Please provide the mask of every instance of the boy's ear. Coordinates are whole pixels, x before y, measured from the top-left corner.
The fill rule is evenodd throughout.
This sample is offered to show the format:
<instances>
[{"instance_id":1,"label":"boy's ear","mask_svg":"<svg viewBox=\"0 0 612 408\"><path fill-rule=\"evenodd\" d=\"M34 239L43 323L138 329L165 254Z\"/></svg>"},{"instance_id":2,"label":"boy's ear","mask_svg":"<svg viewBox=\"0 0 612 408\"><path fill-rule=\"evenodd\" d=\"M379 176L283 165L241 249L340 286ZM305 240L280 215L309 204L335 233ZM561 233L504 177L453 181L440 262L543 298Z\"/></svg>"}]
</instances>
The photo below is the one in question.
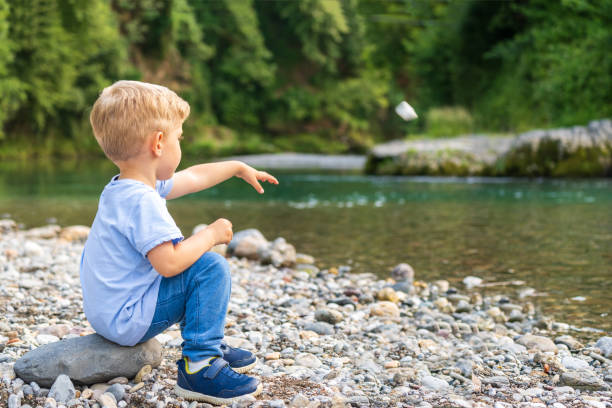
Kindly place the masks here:
<instances>
[{"instance_id":1,"label":"boy's ear","mask_svg":"<svg viewBox=\"0 0 612 408\"><path fill-rule=\"evenodd\" d=\"M160 157L162 153L163 147L163 133L159 131L154 133L154 135L152 139L152 151L155 157Z\"/></svg>"}]
</instances>

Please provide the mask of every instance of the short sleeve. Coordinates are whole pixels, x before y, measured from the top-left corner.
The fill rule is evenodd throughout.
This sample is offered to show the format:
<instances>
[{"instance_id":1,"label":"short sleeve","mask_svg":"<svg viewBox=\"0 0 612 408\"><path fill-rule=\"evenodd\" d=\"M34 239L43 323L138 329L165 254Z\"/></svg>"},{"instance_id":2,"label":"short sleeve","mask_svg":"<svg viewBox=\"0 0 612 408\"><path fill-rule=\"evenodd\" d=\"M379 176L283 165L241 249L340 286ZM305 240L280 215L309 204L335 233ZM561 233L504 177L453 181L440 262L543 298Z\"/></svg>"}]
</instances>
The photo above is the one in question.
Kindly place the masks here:
<instances>
[{"instance_id":1,"label":"short sleeve","mask_svg":"<svg viewBox=\"0 0 612 408\"><path fill-rule=\"evenodd\" d=\"M183 239L182 233L167 210L166 201L157 193L151 191L144 194L133 210L127 231L127 235L133 246L145 257L150 250L163 243L169 241L177 242Z\"/></svg>"},{"instance_id":2,"label":"short sleeve","mask_svg":"<svg viewBox=\"0 0 612 408\"><path fill-rule=\"evenodd\" d=\"M174 181L174 177L173 175L170 179L164 180L157 180L155 189L162 198L164 198L169 194L172 189Z\"/></svg>"}]
</instances>

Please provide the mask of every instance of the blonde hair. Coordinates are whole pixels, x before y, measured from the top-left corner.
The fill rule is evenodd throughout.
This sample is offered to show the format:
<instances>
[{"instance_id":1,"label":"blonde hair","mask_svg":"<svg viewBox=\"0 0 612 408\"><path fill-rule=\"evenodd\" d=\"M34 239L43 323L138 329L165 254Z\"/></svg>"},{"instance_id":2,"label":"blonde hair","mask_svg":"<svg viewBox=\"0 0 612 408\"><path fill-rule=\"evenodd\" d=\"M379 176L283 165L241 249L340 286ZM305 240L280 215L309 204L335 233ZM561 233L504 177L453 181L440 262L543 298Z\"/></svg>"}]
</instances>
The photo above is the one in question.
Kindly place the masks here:
<instances>
[{"instance_id":1,"label":"blonde hair","mask_svg":"<svg viewBox=\"0 0 612 408\"><path fill-rule=\"evenodd\" d=\"M113 161L128 159L139 153L147 136L153 132L160 131L166 133L178 126L186 119L190 112L189 104L171 90L163 86L136 81L120 80L103 90L93 106L90 116L90 120L95 137L105 154Z\"/></svg>"}]
</instances>

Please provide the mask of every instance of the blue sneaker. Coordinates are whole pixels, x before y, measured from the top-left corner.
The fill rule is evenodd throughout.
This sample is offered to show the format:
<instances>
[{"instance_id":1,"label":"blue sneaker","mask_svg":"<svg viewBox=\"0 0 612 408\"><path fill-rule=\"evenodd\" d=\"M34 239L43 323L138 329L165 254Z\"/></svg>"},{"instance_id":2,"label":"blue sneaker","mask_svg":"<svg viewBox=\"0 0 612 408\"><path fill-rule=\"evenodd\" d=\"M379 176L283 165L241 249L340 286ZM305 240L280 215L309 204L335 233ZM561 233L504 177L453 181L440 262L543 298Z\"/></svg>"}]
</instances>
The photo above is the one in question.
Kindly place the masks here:
<instances>
[{"instance_id":1,"label":"blue sneaker","mask_svg":"<svg viewBox=\"0 0 612 408\"><path fill-rule=\"evenodd\" d=\"M220 405L230 405L235 401L245 396L251 395L253 396L258 395L261 391L262 387L258 379L235 372L230 368L228 362L221 358L215 357L210 360L208 365L195 372L189 372L187 365L187 358L185 357L177 362L178 369L177 378L177 383L175 387L175 393L179 396L189 400L195 400Z\"/></svg>"},{"instance_id":2,"label":"blue sneaker","mask_svg":"<svg viewBox=\"0 0 612 408\"><path fill-rule=\"evenodd\" d=\"M243 349L231 347L224 342L221 342L221 350L223 354L223 359L227 361L233 370L239 373L244 373L248 371L256 365L257 359L255 355L249 351Z\"/></svg>"}]
</instances>

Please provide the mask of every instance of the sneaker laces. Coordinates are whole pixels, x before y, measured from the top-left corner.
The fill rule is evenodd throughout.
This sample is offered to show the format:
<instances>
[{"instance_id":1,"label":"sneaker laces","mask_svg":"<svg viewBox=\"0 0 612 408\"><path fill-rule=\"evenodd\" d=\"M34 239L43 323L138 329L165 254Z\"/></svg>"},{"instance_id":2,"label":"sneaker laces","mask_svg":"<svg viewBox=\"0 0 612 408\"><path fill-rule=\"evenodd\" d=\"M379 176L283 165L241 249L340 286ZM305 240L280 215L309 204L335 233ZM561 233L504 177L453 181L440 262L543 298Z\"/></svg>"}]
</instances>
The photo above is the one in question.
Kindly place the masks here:
<instances>
[{"instance_id":1,"label":"sneaker laces","mask_svg":"<svg viewBox=\"0 0 612 408\"><path fill-rule=\"evenodd\" d=\"M235 371L228 365L221 370L225 373L224 374L232 378L241 378L246 376L243 374L241 374Z\"/></svg>"}]
</instances>

